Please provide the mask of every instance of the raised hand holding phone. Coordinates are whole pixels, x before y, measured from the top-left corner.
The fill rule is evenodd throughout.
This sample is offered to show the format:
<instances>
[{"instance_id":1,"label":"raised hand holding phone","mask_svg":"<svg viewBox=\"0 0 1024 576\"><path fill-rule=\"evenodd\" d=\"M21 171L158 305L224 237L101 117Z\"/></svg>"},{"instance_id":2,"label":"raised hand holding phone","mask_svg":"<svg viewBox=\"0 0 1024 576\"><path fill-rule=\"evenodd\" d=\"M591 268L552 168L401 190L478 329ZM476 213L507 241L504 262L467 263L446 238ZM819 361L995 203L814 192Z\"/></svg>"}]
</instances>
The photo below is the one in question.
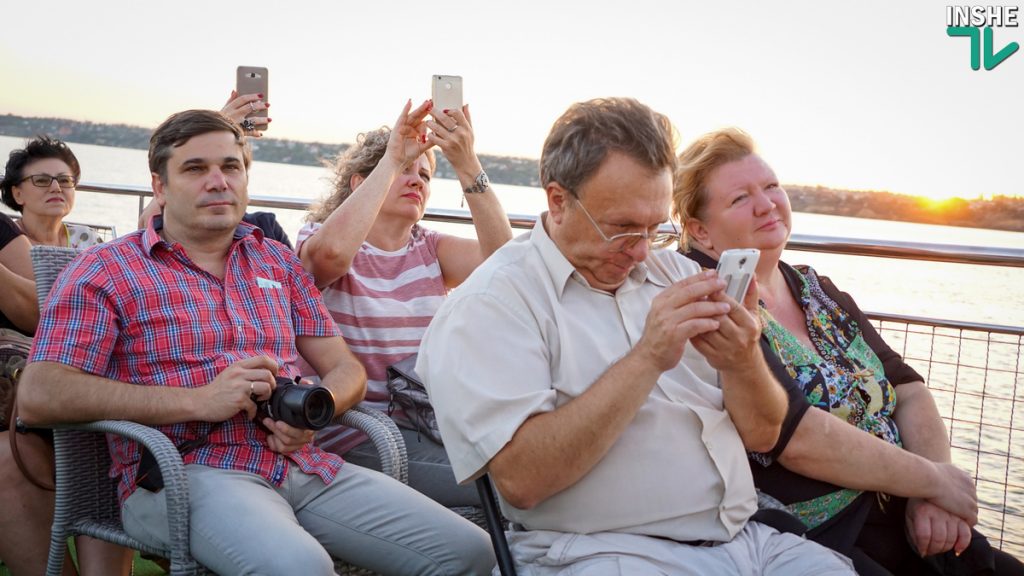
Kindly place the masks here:
<instances>
[{"instance_id":1,"label":"raised hand holding phone","mask_svg":"<svg viewBox=\"0 0 1024 576\"><path fill-rule=\"evenodd\" d=\"M432 99L434 109L441 111L448 110L461 110L463 105L462 88L462 77L455 75L434 75L432 78Z\"/></svg>"},{"instance_id":2,"label":"raised hand holding phone","mask_svg":"<svg viewBox=\"0 0 1024 576\"><path fill-rule=\"evenodd\" d=\"M256 96L257 98L240 103L249 110L245 114L244 119L240 122L247 131L260 130L266 130L269 122L268 111L269 88L268 70L264 67L238 66L236 70L236 97Z\"/></svg>"}]
</instances>

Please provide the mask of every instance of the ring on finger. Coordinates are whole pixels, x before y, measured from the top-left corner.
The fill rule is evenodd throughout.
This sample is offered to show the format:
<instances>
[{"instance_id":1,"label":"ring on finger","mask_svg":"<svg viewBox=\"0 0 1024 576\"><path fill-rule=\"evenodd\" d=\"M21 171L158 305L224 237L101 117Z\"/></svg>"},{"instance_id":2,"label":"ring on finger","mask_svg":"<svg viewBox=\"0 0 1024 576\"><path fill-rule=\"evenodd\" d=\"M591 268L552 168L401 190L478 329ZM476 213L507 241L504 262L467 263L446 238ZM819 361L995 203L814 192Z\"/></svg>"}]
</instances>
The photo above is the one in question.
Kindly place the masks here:
<instances>
[{"instance_id":1,"label":"ring on finger","mask_svg":"<svg viewBox=\"0 0 1024 576\"><path fill-rule=\"evenodd\" d=\"M250 381L250 396L254 395L254 382Z\"/></svg>"},{"instance_id":2,"label":"ring on finger","mask_svg":"<svg viewBox=\"0 0 1024 576\"><path fill-rule=\"evenodd\" d=\"M453 132L460 126L457 124L455 124L452 128L448 129L450 133L451 132Z\"/></svg>"},{"instance_id":3,"label":"ring on finger","mask_svg":"<svg viewBox=\"0 0 1024 576\"><path fill-rule=\"evenodd\" d=\"M255 112L255 109L254 104L251 100L248 104L252 112Z\"/></svg>"},{"instance_id":4,"label":"ring on finger","mask_svg":"<svg viewBox=\"0 0 1024 576\"><path fill-rule=\"evenodd\" d=\"M243 129L248 132L254 132L256 126L254 122L250 119L246 117L240 124Z\"/></svg>"}]
</instances>

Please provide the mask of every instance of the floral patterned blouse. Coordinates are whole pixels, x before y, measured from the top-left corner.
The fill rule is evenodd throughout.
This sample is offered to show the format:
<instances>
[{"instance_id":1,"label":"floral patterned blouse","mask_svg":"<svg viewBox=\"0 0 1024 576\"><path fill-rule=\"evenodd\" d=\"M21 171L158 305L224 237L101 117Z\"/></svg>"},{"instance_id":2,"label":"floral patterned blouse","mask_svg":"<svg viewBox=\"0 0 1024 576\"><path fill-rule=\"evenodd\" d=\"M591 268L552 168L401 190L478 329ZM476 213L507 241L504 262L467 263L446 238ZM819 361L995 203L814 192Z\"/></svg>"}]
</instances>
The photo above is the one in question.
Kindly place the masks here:
<instances>
[{"instance_id":1,"label":"floral patterned blouse","mask_svg":"<svg viewBox=\"0 0 1024 576\"><path fill-rule=\"evenodd\" d=\"M779 267L793 296L804 311L812 347L807 347L762 308L763 329L761 343L765 358L788 394L789 408L776 446L767 453L749 453L755 484L759 491L777 501L807 525L809 538L815 539L826 530L840 540L855 541L865 518L853 503L875 496L809 478L787 469L777 462L807 409L813 407L824 410L894 445L900 445L900 435L893 417L896 408L899 384L925 380L887 345L851 297L837 288L828 277L820 276L810 267L793 267L781 261ZM692 251L685 254L707 268L715 267L716 261L700 252ZM843 446L835 446L833 450L842 451Z\"/></svg>"},{"instance_id":2,"label":"floral patterned blouse","mask_svg":"<svg viewBox=\"0 0 1024 576\"><path fill-rule=\"evenodd\" d=\"M898 430L893 418L896 402L895 389L886 377L882 362L865 340L859 322L824 292L814 270L808 267L799 277L798 303L805 312L806 324L813 348L809 348L778 322L762 307L760 311L764 327L762 335L777 357L781 359L790 377L802 390L808 402L814 407L828 411L839 418L894 445L901 445ZM855 500L862 493L856 490L840 489L835 492L787 505L787 509L799 518L810 528L815 528L836 515Z\"/></svg>"}]
</instances>

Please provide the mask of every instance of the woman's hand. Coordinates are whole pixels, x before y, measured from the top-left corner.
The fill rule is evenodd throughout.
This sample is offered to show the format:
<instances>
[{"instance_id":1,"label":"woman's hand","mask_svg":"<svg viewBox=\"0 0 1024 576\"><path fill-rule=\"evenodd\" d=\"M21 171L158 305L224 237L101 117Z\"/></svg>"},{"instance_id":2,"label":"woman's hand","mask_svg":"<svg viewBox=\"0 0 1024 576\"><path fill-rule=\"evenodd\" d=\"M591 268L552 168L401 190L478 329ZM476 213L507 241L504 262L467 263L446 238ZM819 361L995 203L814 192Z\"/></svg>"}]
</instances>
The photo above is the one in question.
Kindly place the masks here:
<instances>
[{"instance_id":1,"label":"woman's hand","mask_svg":"<svg viewBox=\"0 0 1024 576\"><path fill-rule=\"evenodd\" d=\"M965 521L930 502L915 498L909 498L905 514L905 526L908 539L922 557L943 553L951 549L958 555L964 551L971 542L972 534L970 527Z\"/></svg>"},{"instance_id":2,"label":"woman's hand","mask_svg":"<svg viewBox=\"0 0 1024 576\"><path fill-rule=\"evenodd\" d=\"M411 100L409 100L404 107L390 134L385 157L389 157L395 164L396 169L400 170L414 161L434 145L427 140L425 117L432 107L432 103L428 99L414 110L411 110Z\"/></svg>"},{"instance_id":3,"label":"woman's hand","mask_svg":"<svg viewBox=\"0 0 1024 576\"><path fill-rule=\"evenodd\" d=\"M469 179L470 183L478 175L482 168L474 150L474 135L468 105L464 105L462 109L436 110L431 111L432 120L426 123L431 131L427 134L427 138L430 143L439 147L458 175Z\"/></svg>"},{"instance_id":4,"label":"woman's hand","mask_svg":"<svg viewBox=\"0 0 1024 576\"><path fill-rule=\"evenodd\" d=\"M256 137L262 137L261 130L265 130L267 124L272 120L268 117L264 123L262 118L252 118L255 128L251 130L245 129L243 122L248 114L261 110L265 110L269 108L269 103L263 102L263 94L253 94L239 95L236 90L232 90L231 94L225 104L221 109L221 113L240 125L242 125L247 136Z\"/></svg>"},{"instance_id":5,"label":"woman's hand","mask_svg":"<svg viewBox=\"0 0 1024 576\"><path fill-rule=\"evenodd\" d=\"M937 471L936 478L940 479L936 487L939 495L926 499L930 502L962 519L970 526L976 525L978 520L978 504L975 484L968 474L954 465L947 463L932 463Z\"/></svg>"}]
</instances>

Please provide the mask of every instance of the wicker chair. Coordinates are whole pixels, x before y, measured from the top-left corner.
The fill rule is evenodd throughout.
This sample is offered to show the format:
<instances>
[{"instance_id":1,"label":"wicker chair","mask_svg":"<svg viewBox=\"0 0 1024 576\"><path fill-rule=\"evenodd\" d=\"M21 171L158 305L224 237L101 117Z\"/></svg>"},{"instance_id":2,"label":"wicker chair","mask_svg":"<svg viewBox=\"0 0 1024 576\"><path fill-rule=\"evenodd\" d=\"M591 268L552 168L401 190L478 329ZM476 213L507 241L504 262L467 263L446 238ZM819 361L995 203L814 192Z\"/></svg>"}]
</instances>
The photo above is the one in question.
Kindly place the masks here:
<instances>
[{"instance_id":1,"label":"wicker chair","mask_svg":"<svg viewBox=\"0 0 1024 576\"><path fill-rule=\"evenodd\" d=\"M170 559L170 574L208 574L191 556L189 549L189 501L188 484L181 456L171 441L159 431L137 423L122 421L98 421L58 426L54 430L56 485L56 500L47 571L50 576L60 576L68 537L82 534ZM167 549L155 549L132 538L123 531L116 489L117 480L108 477L111 461L105 438L105 434L117 434L141 443L155 455L164 480L171 542ZM340 423L359 429L367 434L381 455L383 472L405 483L408 475L406 449L401 435L392 420L380 412L358 406L341 415ZM35 245L31 252L40 306L60 272L78 254L72 249ZM361 569L339 563L335 567L342 573L368 573Z\"/></svg>"}]
</instances>

